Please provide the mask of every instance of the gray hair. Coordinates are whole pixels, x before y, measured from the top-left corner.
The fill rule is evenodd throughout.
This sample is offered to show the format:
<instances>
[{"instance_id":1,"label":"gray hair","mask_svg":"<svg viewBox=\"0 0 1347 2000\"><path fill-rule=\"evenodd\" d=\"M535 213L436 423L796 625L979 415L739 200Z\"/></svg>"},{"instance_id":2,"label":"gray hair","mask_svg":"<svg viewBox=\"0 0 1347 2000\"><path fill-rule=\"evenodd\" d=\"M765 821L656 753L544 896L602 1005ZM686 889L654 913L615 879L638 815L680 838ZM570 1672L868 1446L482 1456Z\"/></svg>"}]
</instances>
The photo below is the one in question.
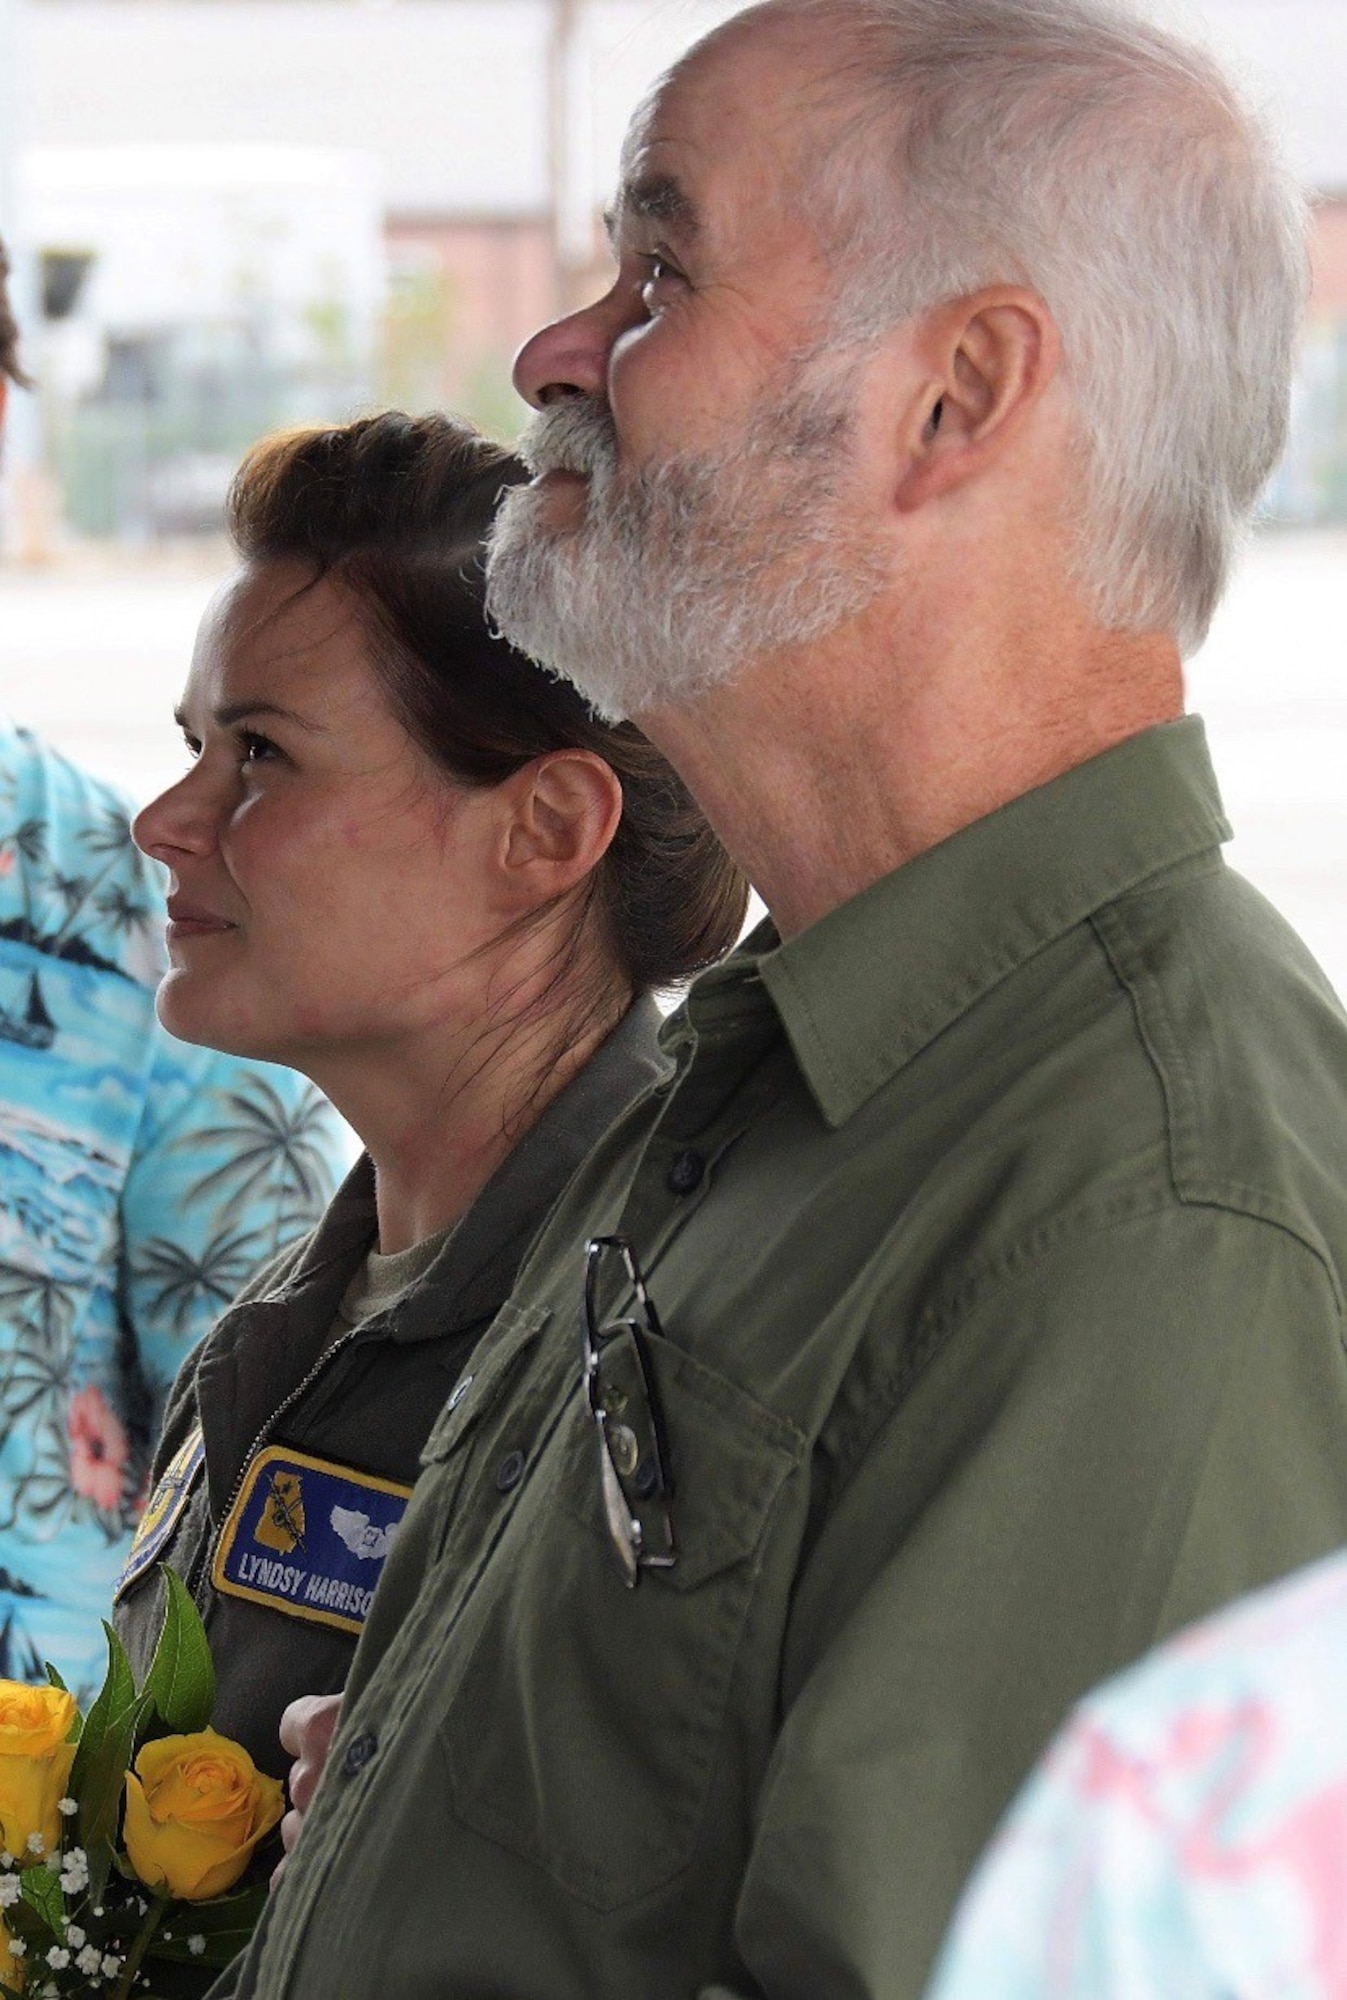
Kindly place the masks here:
<instances>
[{"instance_id":1,"label":"gray hair","mask_svg":"<svg viewBox=\"0 0 1347 2000\"><path fill-rule=\"evenodd\" d=\"M845 55L820 78L820 91L846 111L828 170L805 195L838 268L844 334L866 339L940 302L997 282L1023 283L1043 298L1061 332L1087 490L1075 571L1102 621L1116 629L1173 631L1186 653L1203 639L1244 527L1285 443L1296 336L1308 288L1307 209L1269 131L1205 52L1144 21L1118 0L775 0L766 11L835 20Z\"/></svg>"}]
</instances>

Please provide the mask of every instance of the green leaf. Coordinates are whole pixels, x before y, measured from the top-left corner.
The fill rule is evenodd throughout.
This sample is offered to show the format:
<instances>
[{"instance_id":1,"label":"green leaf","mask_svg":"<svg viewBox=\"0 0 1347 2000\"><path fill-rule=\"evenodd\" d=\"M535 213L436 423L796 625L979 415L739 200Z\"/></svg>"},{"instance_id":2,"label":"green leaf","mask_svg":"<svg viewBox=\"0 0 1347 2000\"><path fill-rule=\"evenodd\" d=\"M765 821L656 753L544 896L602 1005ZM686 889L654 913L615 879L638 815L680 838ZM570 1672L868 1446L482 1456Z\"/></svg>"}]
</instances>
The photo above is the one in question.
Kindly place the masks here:
<instances>
[{"instance_id":1,"label":"green leaf","mask_svg":"<svg viewBox=\"0 0 1347 2000\"><path fill-rule=\"evenodd\" d=\"M66 1922L63 1893L57 1873L43 1863L25 1868L20 1877L22 1899L38 1914L58 1943L64 1943Z\"/></svg>"},{"instance_id":2,"label":"green leaf","mask_svg":"<svg viewBox=\"0 0 1347 2000\"><path fill-rule=\"evenodd\" d=\"M215 1700L215 1671L204 1626L193 1600L179 1577L168 1565L158 1565L165 1587L164 1617L155 1652L141 1692L170 1733L192 1733L208 1725Z\"/></svg>"},{"instance_id":3,"label":"green leaf","mask_svg":"<svg viewBox=\"0 0 1347 2000\"><path fill-rule=\"evenodd\" d=\"M234 1894L200 1903L175 1903L164 1925L151 1944L148 1955L152 1958L217 1967L227 1964L247 1945L266 1905L269 1887L263 1881ZM205 1939L205 1951L199 1954L192 1953L187 1940L194 1934Z\"/></svg>"},{"instance_id":4,"label":"green leaf","mask_svg":"<svg viewBox=\"0 0 1347 2000\"><path fill-rule=\"evenodd\" d=\"M114 1630L104 1621L110 1659L104 1683L85 1720L70 1779L70 1791L79 1803L79 1842L88 1856L91 1901L97 1901L105 1885L118 1833L126 1772L146 1705L136 1692L129 1660Z\"/></svg>"},{"instance_id":5,"label":"green leaf","mask_svg":"<svg viewBox=\"0 0 1347 2000\"><path fill-rule=\"evenodd\" d=\"M58 1671L50 1661L44 1661L43 1664L49 1685L64 1693L69 1693L68 1686ZM64 1741L72 1743L78 1743L83 1727L83 1718L77 1707Z\"/></svg>"}]
</instances>

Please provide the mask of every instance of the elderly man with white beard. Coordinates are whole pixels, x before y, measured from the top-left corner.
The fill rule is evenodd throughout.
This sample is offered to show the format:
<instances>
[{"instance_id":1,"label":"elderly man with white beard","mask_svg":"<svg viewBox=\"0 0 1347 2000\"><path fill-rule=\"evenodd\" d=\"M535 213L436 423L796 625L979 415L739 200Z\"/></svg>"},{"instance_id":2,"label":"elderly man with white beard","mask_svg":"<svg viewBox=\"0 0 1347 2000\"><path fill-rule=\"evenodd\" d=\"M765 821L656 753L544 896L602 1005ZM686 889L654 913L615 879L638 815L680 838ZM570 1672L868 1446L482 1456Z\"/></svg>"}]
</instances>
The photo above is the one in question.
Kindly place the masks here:
<instances>
[{"instance_id":1,"label":"elderly man with white beard","mask_svg":"<svg viewBox=\"0 0 1347 2000\"><path fill-rule=\"evenodd\" d=\"M771 0L713 32L662 80L630 128L613 222L616 279L602 299L535 336L517 360L537 480L506 500L491 567L494 614L511 637L665 748L766 900L771 920L695 990L667 1033L675 1075L622 1117L574 1181L441 1415L357 1655L342 1723L288 1869L232 1991L288 2000L383 1994L553 2000L916 2000L957 1889L1020 1778L1079 1692L1189 1618L1332 1547L1347 1535L1347 1022L1304 947L1220 858L1228 830L1180 671L1220 596L1235 539L1280 448L1305 270L1303 209L1264 135L1207 58L1105 0ZM298 1717L297 1805L312 1797L321 1733Z\"/></svg>"}]
</instances>

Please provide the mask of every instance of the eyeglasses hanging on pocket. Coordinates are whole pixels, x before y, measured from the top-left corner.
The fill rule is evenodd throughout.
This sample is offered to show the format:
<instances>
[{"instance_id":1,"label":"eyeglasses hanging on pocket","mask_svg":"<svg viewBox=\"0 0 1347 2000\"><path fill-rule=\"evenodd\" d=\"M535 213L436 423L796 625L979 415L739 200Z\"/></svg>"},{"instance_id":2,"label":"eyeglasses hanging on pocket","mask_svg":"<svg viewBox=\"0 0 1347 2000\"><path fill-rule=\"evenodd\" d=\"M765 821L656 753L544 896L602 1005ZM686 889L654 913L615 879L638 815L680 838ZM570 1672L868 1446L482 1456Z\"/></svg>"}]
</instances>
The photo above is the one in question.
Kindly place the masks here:
<instances>
[{"instance_id":1,"label":"eyeglasses hanging on pocket","mask_svg":"<svg viewBox=\"0 0 1347 2000\"><path fill-rule=\"evenodd\" d=\"M672 1569L678 1561L671 1504L672 1484L666 1432L647 1337L664 1335L629 1240L618 1235L593 1238L587 1246L582 1337L584 1386L597 1433L599 1468L605 1518L624 1584L635 1589L643 1569ZM602 1320L597 1303L603 1273L616 1265L635 1298L635 1315Z\"/></svg>"}]
</instances>

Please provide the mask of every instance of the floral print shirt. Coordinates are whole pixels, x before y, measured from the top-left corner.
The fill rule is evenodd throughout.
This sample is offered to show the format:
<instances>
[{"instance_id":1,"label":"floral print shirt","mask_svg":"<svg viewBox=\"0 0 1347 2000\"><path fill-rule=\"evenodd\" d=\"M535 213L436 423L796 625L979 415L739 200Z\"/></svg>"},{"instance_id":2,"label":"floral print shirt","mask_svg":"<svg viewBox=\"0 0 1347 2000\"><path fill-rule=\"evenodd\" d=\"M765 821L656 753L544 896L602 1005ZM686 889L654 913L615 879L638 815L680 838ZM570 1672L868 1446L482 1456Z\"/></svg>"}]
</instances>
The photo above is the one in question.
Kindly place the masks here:
<instances>
[{"instance_id":1,"label":"floral print shirt","mask_svg":"<svg viewBox=\"0 0 1347 2000\"><path fill-rule=\"evenodd\" d=\"M966 1893L927 2000L1342 2000L1347 1992L1347 1558L1338 1555L1200 1625L1083 1703L1016 1804Z\"/></svg>"},{"instance_id":2,"label":"floral print shirt","mask_svg":"<svg viewBox=\"0 0 1347 2000\"><path fill-rule=\"evenodd\" d=\"M344 1148L339 1121L313 1087L291 1072L178 1043L156 1023L153 995L163 966L163 873L133 847L126 802L31 735L0 718L0 1676L41 1679L48 1659L80 1697L99 1685L107 1657L101 1628L142 1501L147 1452L176 1368L256 1268L315 1221L331 1192Z\"/></svg>"}]
</instances>

